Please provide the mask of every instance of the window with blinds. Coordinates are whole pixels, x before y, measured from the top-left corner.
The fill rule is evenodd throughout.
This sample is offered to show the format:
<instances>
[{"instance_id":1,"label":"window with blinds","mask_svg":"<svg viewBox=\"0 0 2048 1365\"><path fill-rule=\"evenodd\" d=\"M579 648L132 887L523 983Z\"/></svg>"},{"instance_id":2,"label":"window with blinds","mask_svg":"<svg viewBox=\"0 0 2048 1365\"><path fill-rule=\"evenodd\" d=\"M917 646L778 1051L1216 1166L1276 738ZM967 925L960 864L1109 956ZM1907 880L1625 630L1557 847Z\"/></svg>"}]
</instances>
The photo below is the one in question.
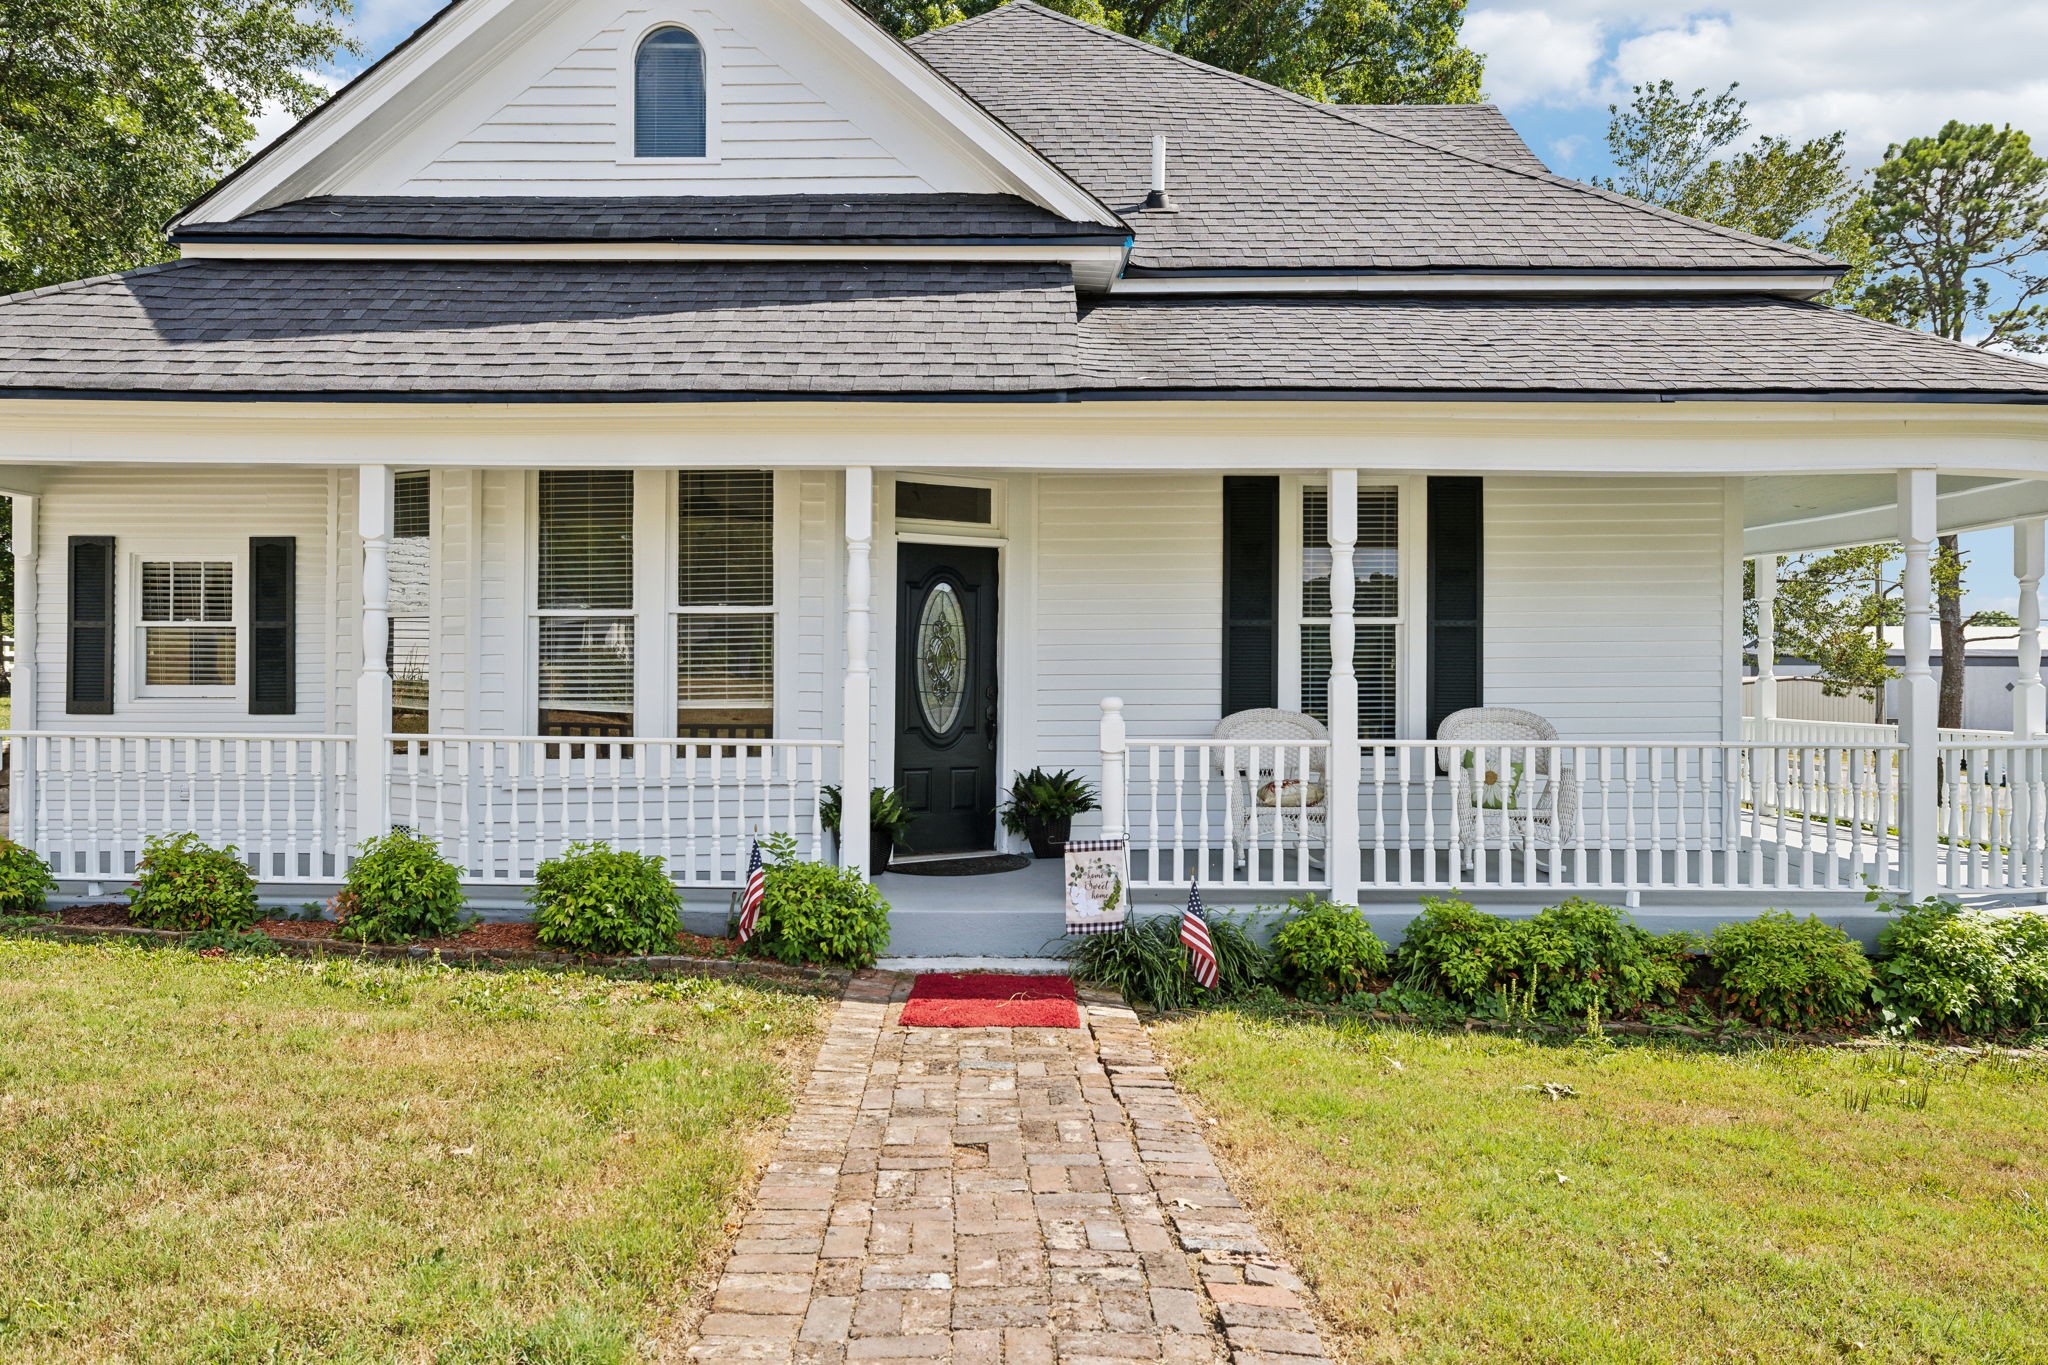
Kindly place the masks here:
<instances>
[{"instance_id":1,"label":"window with blinds","mask_svg":"<svg viewBox=\"0 0 2048 1365\"><path fill-rule=\"evenodd\" d=\"M139 600L143 641L144 685L155 687L234 687L236 679L236 637L232 563L225 561L142 561Z\"/></svg>"},{"instance_id":2,"label":"window with blinds","mask_svg":"<svg viewBox=\"0 0 2048 1365\"><path fill-rule=\"evenodd\" d=\"M1358 492L1356 544L1353 551L1355 636L1354 671L1357 678L1359 736L1365 739L1395 738L1398 722L1398 677L1397 628L1400 618L1399 547L1399 492L1393 487L1361 487ZM1329 633L1331 556L1329 545L1328 491L1320 486L1302 489L1302 548L1300 648L1301 710L1328 722L1328 683L1331 664Z\"/></svg>"},{"instance_id":3,"label":"window with blinds","mask_svg":"<svg viewBox=\"0 0 2048 1365\"><path fill-rule=\"evenodd\" d=\"M635 155L643 157L705 157L707 150L707 97L704 54L699 40L686 29L666 26L649 35L639 46L635 60Z\"/></svg>"},{"instance_id":4,"label":"window with blinds","mask_svg":"<svg viewBox=\"0 0 2048 1365\"><path fill-rule=\"evenodd\" d=\"M678 475L676 636L677 650L677 734L682 737L767 738L773 735L773 636L774 632L773 475L764 471L686 471Z\"/></svg>"},{"instance_id":5,"label":"window with blinds","mask_svg":"<svg viewBox=\"0 0 2048 1365\"><path fill-rule=\"evenodd\" d=\"M431 617L431 475L423 470L396 474L393 481L393 536L389 554L389 628L387 663L392 679L392 732L398 734L425 734L429 728Z\"/></svg>"},{"instance_id":6,"label":"window with blinds","mask_svg":"<svg viewBox=\"0 0 2048 1365\"><path fill-rule=\"evenodd\" d=\"M544 471L539 475L538 614L539 731L542 735L623 737L632 734L634 713L633 522L633 474L629 471Z\"/></svg>"}]
</instances>

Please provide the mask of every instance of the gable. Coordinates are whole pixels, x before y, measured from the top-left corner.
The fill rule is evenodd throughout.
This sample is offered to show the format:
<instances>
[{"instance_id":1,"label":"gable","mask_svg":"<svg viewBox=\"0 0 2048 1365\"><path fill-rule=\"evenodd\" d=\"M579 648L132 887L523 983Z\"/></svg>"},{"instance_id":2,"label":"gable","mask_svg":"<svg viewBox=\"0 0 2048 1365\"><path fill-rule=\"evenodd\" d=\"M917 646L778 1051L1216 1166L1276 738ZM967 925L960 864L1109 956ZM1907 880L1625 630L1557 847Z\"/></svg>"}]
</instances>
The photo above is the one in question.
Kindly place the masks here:
<instances>
[{"instance_id":1,"label":"gable","mask_svg":"<svg viewBox=\"0 0 2048 1365\"><path fill-rule=\"evenodd\" d=\"M529 196L965 193L1018 195L1071 219L1112 223L1115 217L842 0L456 0L415 35L181 217L179 224L217 221L318 195ZM633 150L633 57L645 35L668 24L687 28L704 46L709 142L703 158L639 158Z\"/></svg>"}]
</instances>

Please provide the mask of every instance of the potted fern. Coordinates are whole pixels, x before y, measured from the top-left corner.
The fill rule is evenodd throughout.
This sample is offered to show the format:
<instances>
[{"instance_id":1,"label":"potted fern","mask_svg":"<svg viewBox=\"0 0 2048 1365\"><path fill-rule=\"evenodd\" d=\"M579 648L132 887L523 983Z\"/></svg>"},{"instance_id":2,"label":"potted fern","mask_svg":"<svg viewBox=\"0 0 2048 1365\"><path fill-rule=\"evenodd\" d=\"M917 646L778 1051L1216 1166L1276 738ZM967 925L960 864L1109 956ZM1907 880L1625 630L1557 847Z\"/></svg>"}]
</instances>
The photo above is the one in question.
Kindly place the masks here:
<instances>
[{"instance_id":1,"label":"potted fern","mask_svg":"<svg viewBox=\"0 0 2048 1365\"><path fill-rule=\"evenodd\" d=\"M894 849L912 850L905 833L915 818L897 790L885 786L872 788L870 806L870 876L888 872ZM820 818L824 828L838 835L841 823L842 799L839 786L831 785L821 789Z\"/></svg>"},{"instance_id":2,"label":"potted fern","mask_svg":"<svg viewBox=\"0 0 2048 1365\"><path fill-rule=\"evenodd\" d=\"M1069 770L1047 773L1042 767L1015 775L1000 813L1006 831L1026 837L1036 858L1049 859L1063 856L1074 815L1098 809L1096 788Z\"/></svg>"}]
</instances>

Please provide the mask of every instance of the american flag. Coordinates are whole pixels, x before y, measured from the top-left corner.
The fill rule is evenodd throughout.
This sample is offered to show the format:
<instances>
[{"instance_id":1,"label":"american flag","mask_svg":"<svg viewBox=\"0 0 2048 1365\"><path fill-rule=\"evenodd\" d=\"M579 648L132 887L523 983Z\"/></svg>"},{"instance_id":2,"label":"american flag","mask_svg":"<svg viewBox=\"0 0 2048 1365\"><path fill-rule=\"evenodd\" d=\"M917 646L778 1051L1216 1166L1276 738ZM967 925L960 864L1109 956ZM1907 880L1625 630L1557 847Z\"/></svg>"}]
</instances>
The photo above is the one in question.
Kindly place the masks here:
<instances>
[{"instance_id":1,"label":"american flag","mask_svg":"<svg viewBox=\"0 0 2048 1365\"><path fill-rule=\"evenodd\" d=\"M1203 916L1202 905L1197 886L1191 881L1189 901L1182 917L1179 938L1188 950L1192 971L1197 982L1206 989L1216 989L1219 982L1219 968L1212 941Z\"/></svg>"},{"instance_id":2,"label":"american flag","mask_svg":"<svg viewBox=\"0 0 2048 1365\"><path fill-rule=\"evenodd\" d=\"M754 840L745 888L742 896L737 936L740 944L745 944L755 931L759 914L765 895L765 875L759 842Z\"/></svg>"}]
</instances>

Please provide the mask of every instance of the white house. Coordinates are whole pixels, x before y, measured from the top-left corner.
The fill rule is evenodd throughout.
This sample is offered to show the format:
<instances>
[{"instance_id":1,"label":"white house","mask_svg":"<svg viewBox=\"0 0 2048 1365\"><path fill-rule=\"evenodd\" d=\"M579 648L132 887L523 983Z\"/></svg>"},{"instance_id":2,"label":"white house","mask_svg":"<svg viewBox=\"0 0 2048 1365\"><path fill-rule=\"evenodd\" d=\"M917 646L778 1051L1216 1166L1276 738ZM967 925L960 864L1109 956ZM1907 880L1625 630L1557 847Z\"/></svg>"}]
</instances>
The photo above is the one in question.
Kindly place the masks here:
<instances>
[{"instance_id":1,"label":"white house","mask_svg":"<svg viewBox=\"0 0 2048 1365\"><path fill-rule=\"evenodd\" d=\"M1105 792L1080 834L1129 837L1138 894L1255 904L1311 888L1401 914L1432 889L1529 906L1583 893L1695 919L1790 903L1861 915L1863 887L2033 897L2048 889L2037 594L2048 492L2048 370L1828 310L1813 301L1840 272L1814 253L1670 215L1549 173L1493 108L1324 106L1020 3L901 45L842 0L459 0L173 222L180 261L0 300L0 487L14 496L20 561L11 822L81 895L123 883L145 835L180 828L238 844L280 898L331 887L359 839L399 822L438 839L487 901L514 902L537 859L583 836L662 852L696 913L721 919L755 831L787 828L813 853L866 865L865 828L833 847L817 830L820 786L897 785L917 809L921 855L1008 846L994 811L1012 772L1071 766ZM1908 549L1906 720L1896 735L1842 736L1741 714L1743 558L1896 535ZM1928 667L1928 544L1939 532L2017 523L2024 606L2014 733L1942 740ZM1046 869L980 879L886 876L901 950L1031 949L1059 930L1060 888ZM1488 729L1439 743L1444 718L1479 704L1535 712L1559 739ZM1327 738L1296 721L1213 739L1224 716L1267 708L1326 720Z\"/></svg>"}]
</instances>

